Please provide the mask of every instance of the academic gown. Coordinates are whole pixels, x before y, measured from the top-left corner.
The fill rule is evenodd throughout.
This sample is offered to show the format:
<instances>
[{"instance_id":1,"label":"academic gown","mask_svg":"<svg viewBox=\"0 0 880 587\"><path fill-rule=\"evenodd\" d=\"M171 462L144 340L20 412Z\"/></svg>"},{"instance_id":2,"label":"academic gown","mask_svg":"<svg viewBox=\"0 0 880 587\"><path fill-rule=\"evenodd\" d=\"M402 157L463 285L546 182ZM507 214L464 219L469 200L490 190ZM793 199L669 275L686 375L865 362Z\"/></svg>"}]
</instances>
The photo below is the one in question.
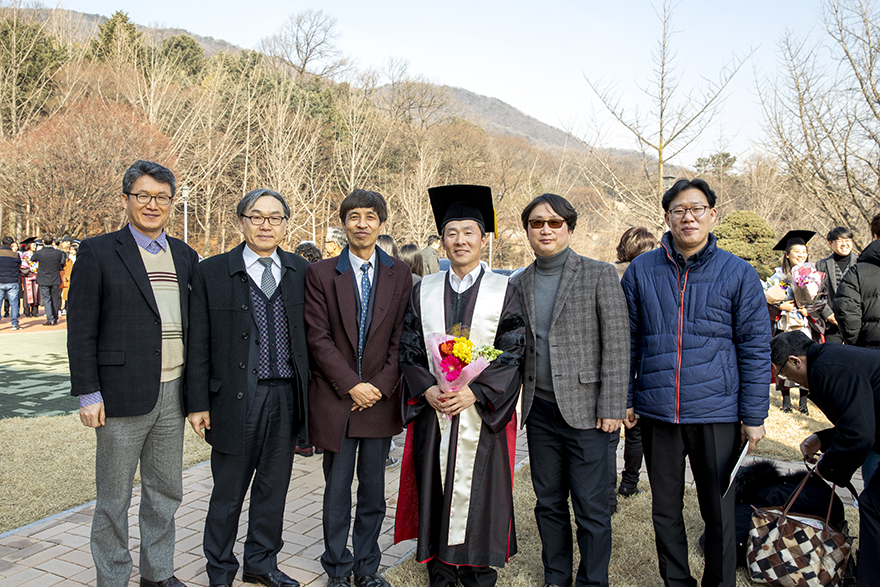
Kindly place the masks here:
<instances>
[{"instance_id":1,"label":"academic gown","mask_svg":"<svg viewBox=\"0 0 880 587\"><path fill-rule=\"evenodd\" d=\"M465 539L462 544L448 544L452 495L451 486L457 457L456 446L460 416L452 418L445 492L440 481L440 459L441 434L437 413L424 398L424 390L437 383L430 371L422 330L420 299L421 283L414 286L402 333L400 361L403 390L403 419L408 428L396 518L395 543L418 536L417 561L425 562L435 557L448 564L503 567L509 556L517 553L512 502L512 486L516 431L516 406L521 385L520 365L525 343L523 316L514 285L508 284L494 344L503 353L469 385L477 397L476 408L482 420L471 485ZM483 272L475 284L460 295L455 292L445 276L444 304L447 333L453 333L453 326L470 327Z\"/></svg>"}]
</instances>

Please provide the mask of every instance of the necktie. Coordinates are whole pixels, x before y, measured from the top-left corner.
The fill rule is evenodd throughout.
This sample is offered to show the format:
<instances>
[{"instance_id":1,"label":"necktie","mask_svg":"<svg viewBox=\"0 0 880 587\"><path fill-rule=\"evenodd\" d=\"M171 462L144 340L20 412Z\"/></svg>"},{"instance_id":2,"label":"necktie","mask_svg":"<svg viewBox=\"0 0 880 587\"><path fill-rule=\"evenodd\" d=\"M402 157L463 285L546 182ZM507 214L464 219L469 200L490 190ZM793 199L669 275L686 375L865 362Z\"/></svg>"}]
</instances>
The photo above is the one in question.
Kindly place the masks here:
<instances>
[{"instance_id":1,"label":"necktie","mask_svg":"<svg viewBox=\"0 0 880 587\"><path fill-rule=\"evenodd\" d=\"M271 268L273 262L271 258L265 257L260 257L258 260L264 267L260 285L262 290L267 297L267 298L271 298L276 289L276 283Z\"/></svg>"},{"instance_id":2,"label":"necktie","mask_svg":"<svg viewBox=\"0 0 880 587\"><path fill-rule=\"evenodd\" d=\"M359 332L357 362L358 373L360 377L364 343L366 335L366 318L370 294L371 284L368 273L371 266L371 262L366 262L361 265L362 276L361 277L361 306L359 326Z\"/></svg>"}]
</instances>

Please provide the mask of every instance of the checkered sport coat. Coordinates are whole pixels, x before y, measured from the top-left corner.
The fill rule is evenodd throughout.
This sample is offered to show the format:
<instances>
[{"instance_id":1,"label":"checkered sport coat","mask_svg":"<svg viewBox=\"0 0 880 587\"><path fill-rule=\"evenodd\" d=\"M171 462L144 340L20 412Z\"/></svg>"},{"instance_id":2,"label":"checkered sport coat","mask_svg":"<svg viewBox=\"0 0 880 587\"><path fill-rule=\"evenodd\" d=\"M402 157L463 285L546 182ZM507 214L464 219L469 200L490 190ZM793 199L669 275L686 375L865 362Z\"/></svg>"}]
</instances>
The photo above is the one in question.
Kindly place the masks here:
<instances>
[{"instance_id":1,"label":"checkered sport coat","mask_svg":"<svg viewBox=\"0 0 880 587\"><path fill-rule=\"evenodd\" d=\"M598 418L623 419L625 414L630 363L629 350L630 342L627 306L615 267L610 264L584 257L570 251L564 267L553 311L549 338L551 368L557 405L566 422L575 429L595 428ZM526 422L534 398L536 367L535 340L535 303L534 296L535 262L513 280L520 293L527 326L522 398L522 424Z\"/></svg>"}]
</instances>

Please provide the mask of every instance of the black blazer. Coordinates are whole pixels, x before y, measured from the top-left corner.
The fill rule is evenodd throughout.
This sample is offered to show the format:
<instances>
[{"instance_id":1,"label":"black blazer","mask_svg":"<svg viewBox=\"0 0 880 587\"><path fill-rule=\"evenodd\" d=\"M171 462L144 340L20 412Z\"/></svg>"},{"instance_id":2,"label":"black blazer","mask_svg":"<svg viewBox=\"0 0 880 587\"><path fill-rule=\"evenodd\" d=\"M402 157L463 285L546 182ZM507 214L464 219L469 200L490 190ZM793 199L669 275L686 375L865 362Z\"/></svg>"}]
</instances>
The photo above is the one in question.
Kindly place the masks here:
<instances>
[{"instance_id":1,"label":"black blazer","mask_svg":"<svg viewBox=\"0 0 880 587\"><path fill-rule=\"evenodd\" d=\"M207 259L198 265L193 279L190 303L190 332L188 340L185 406L187 413L210 411L211 429L206 431L206 440L216 449L227 454L242 454L244 450L244 428L249 398L257 384L256 369L259 359L255 341L256 325L252 315L249 280L242 254L244 243L230 251ZM293 382L295 407L293 429L305 437L309 364L304 315L305 274L308 263L301 257L279 249L278 253L282 267L281 286L288 319L291 352L298 379Z\"/></svg>"},{"instance_id":2,"label":"black blazer","mask_svg":"<svg viewBox=\"0 0 880 587\"><path fill-rule=\"evenodd\" d=\"M127 226L119 231L85 240L81 243L70 281L68 323L68 352L71 380L71 394L75 396L101 391L107 417L123 417L147 414L155 406L160 388L162 335L160 315L138 245ZM181 240L168 237L179 284L184 340L185 345L188 333L188 291L194 268L198 263L198 254Z\"/></svg>"},{"instance_id":3,"label":"black blazer","mask_svg":"<svg viewBox=\"0 0 880 587\"><path fill-rule=\"evenodd\" d=\"M48 246L32 254L31 262L39 262L36 279L37 284L45 286L60 285L62 282L60 273L63 269L67 256L62 251Z\"/></svg>"}]
</instances>

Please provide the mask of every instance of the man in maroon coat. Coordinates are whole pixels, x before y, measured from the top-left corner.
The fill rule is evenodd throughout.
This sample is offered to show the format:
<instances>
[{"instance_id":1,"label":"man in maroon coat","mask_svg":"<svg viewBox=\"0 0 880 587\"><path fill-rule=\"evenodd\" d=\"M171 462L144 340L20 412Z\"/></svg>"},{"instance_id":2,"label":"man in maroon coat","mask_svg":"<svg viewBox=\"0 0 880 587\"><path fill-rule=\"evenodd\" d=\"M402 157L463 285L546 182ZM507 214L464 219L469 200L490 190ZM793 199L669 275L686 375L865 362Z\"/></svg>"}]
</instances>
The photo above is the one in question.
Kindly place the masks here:
<instances>
[{"instance_id":1,"label":"man in maroon coat","mask_svg":"<svg viewBox=\"0 0 880 587\"><path fill-rule=\"evenodd\" d=\"M382 555L377 543L385 513L385 462L392 436L402 431L398 363L399 343L412 284L410 267L374 246L387 218L387 206L381 194L356 189L343 200L339 213L349 243L337 257L314 263L307 269L305 312L310 352L313 358L312 377L309 388L309 426L311 443L325 449L323 466L326 483L323 504L323 526L325 550L320 562L329 576L328 587L349 586L351 574L357 587L387 587L388 583L376 573ZM351 486L356 466L358 477L357 505L351 552L346 545L351 522Z\"/></svg>"}]
</instances>

